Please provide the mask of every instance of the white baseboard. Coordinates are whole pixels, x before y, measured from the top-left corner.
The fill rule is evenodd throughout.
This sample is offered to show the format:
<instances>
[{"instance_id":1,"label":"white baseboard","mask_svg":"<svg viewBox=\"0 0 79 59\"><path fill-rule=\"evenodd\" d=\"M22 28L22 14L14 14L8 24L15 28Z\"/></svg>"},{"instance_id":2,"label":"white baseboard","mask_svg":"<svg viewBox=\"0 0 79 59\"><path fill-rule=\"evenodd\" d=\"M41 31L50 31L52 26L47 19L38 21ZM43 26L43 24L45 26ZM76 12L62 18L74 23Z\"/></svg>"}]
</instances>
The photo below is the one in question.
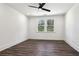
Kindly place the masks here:
<instances>
[{"instance_id":1,"label":"white baseboard","mask_svg":"<svg viewBox=\"0 0 79 59\"><path fill-rule=\"evenodd\" d=\"M24 41L29 40L27 39L20 41L13 43L15 42L11 43L13 42L5 44L1 46L0 47L0 51L2 51L9 48L18 44Z\"/></svg>"},{"instance_id":2,"label":"white baseboard","mask_svg":"<svg viewBox=\"0 0 79 59\"><path fill-rule=\"evenodd\" d=\"M33 40L58 40L56 39L30 39ZM64 41L63 38L62 40Z\"/></svg>"},{"instance_id":3,"label":"white baseboard","mask_svg":"<svg viewBox=\"0 0 79 59\"><path fill-rule=\"evenodd\" d=\"M41 40L65 40L63 39L57 39L51 38L53 39L47 38L28 38L30 39Z\"/></svg>"},{"instance_id":4,"label":"white baseboard","mask_svg":"<svg viewBox=\"0 0 79 59\"><path fill-rule=\"evenodd\" d=\"M73 41L67 40L63 40L67 43L74 49L78 52L79 52L79 48L78 44Z\"/></svg>"}]
</instances>

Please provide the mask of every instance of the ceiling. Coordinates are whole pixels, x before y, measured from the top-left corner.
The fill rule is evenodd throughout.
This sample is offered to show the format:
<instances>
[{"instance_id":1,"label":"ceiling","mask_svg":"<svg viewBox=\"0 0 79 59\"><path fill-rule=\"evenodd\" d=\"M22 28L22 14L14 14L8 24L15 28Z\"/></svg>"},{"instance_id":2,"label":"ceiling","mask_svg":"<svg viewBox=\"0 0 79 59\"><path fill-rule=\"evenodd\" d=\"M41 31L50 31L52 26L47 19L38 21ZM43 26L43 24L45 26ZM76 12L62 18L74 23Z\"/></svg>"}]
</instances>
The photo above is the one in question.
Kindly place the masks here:
<instances>
[{"instance_id":1,"label":"ceiling","mask_svg":"<svg viewBox=\"0 0 79 59\"><path fill-rule=\"evenodd\" d=\"M8 3L6 4L12 7L18 11L24 14L24 15L33 16L47 15L55 15L64 14L75 4L71 3L46 3L44 6L44 8L51 10L51 12L44 11L39 9L35 8L28 7L28 5L38 6L37 7L40 5L37 3Z\"/></svg>"}]
</instances>

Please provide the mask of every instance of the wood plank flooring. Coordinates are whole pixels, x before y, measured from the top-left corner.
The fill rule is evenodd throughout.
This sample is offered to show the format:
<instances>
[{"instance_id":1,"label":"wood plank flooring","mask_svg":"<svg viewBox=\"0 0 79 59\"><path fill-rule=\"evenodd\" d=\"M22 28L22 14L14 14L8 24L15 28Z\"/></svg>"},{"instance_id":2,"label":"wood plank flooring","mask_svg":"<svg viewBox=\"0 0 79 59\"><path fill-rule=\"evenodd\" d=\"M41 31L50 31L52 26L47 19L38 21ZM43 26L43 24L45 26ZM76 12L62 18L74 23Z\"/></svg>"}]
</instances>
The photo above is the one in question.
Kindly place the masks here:
<instances>
[{"instance_id":1,"label":"wood plank flooring","mask_svg":"<svg viewBox=\"0 0 79 59\"><path fill-rule=\"evenodd\" d=\"M17 45L12 47L0 52L0 56L79 56L79 53L76 51L63 41L47 40L28 40L26 41L21 43Z\"/></svg>"}]
</instances>

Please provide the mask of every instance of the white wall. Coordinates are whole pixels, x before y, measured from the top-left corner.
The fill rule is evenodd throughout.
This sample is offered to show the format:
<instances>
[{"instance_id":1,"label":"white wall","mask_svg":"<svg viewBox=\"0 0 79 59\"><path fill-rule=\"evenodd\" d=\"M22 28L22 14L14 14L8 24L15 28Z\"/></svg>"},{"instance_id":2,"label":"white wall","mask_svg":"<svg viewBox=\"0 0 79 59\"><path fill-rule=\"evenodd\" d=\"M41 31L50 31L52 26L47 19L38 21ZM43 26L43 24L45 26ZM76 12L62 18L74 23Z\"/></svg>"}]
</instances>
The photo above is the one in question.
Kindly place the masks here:
<instances>
[{"instance_id":1,"label":"white wall","mask_svg":"<svg viewBox=\"0 0 79 59\"><path fill-rule=\"evenodd\" d=\"M30 17L29 18L29 22L28 20L29 26L28 27L29 35L29 39L42 39L49 40L47 39L52 40L63 40L64 38L64 26L65 24L64 23L65 19L64 21L64 16L62 15L58 16L42 16L32 17L34 16ZM54 32L37 32L37 27L38 21L42 19L46 20L49 19L53 19L54 17Z\"/></svg>"},{"instance_id":2,"label":"white wall","mask_svg":"<svg viewBox=\"0 0 79 59\"><path fill-rule=\"evenodd\" d=\"M25 16L12 8L4 4L0 4L0 51L10 47L19 43L25 40L27 40L27 20L26 16Z\"/></svg>"},{"instance_id":3,"label":"white wall","mask_svg":"<svg viewBox=\"0 0 79 59\"><path fill-rule=\"evenodd\" d=\"M66 23L65 27L66 31L65 29L66 33L66 40L65 41L75 49L78 51L79 51L79 4L77 4L71 8L66 15L65 19L66 17L65 25Z\"/></svg>"}]
</instances>

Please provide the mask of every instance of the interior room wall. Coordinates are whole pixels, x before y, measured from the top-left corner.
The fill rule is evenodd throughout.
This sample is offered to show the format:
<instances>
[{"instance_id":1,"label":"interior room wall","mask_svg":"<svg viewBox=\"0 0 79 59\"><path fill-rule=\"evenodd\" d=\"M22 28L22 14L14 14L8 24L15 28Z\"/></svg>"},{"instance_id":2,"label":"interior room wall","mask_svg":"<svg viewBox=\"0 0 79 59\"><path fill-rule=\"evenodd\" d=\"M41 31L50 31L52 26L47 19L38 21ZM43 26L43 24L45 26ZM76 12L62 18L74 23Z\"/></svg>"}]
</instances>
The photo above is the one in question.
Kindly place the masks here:
<instances>
[{"instance_id":1,"label":"interior room wall","mask_svg":"<svg viewBox=\"0 0 79 59\"><path fill-rule=\"evenodd\" d=\"M50 40L63 40L64 38L64 33L65 35L64 30L64 26L65 26L64 22L65 24L64 20L65 22L64 15L55 15L53 16L29 16L28 19L29 19L28 22L28 27L29 35L29 39L37 39ZM42 19L46 20L49 19L54 19L54 32L38 32L37 30L38 26L37 28L38 22L39 20L43 20Z\"/></svg>"},{"instance_id":2,"label":"interior room wall","mask_svg":"<svg viewBox=\"0 0 79 59\"><path fill-rule=\"evenodd\" d=\"M65 41L71 46L79 52L79 4L75 4L67 13L65 17L66 18L65 21L65 29L66 29L65 31L66 35L65 33L66 38Z\"/></svg>"},{"instance_id":3,"label":"interior room wall","mask_svg":"<svg viewBox=\"0 0 79 59\"><path fill-rule=\"evenodd\" d=\"M5 4L0 4L0 51L10 47L19 43L25 40L27 40L27 17L20 13L14 9L10 7Z\"/></svg>"}]
</instances>

